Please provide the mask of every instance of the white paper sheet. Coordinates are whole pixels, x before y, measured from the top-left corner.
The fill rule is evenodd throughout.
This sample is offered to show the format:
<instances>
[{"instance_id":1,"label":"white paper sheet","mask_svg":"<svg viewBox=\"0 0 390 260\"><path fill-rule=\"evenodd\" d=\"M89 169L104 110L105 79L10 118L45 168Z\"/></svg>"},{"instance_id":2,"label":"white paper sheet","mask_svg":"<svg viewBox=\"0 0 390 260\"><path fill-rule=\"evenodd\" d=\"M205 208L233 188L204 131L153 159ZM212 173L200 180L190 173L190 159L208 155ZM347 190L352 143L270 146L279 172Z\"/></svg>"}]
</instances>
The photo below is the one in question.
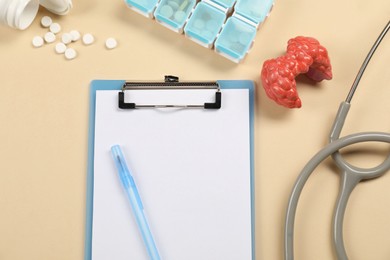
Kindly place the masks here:
<instances>
[{"instance_id":1,"label":"white paper sheet","mask_svg":"<svg viewBox=\"0 0 390 260\"><path fill-rule=\"evenodd\" d=\"M146 260L148 256L129 203L121 186L110 151L111 145L120 144L139 191L149 223L162 259L169 260L241 260L252 259L251 195L250 168L249 90L245 89L222 89L222 108L218 110L190 109L164 109L124 110L118 109L117 96L119 91L96 91L96 114L95 137L93 209L92 260L119 260L123 259ZM147 103L202 104L206 102L212 102L215 97L215 91L189 90L160 91L155 90L126 91L126 101L131 100L137 103Z\"/></svg>"}]
</instances>

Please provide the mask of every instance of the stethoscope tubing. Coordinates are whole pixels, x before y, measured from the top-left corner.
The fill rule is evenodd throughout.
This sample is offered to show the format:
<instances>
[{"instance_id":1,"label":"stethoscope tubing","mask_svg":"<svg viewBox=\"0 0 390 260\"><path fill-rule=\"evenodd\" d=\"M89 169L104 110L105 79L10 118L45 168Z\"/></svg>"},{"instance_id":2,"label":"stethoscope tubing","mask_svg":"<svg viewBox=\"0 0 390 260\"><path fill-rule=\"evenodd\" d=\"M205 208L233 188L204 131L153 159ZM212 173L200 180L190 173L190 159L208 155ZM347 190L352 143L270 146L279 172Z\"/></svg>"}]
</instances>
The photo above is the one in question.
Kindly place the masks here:
<instances>
[{"instance_id":1,"label":"stethoscope tubing","mask_svg":"<svg viewBox=\"0 0 390 260\"><path fill-rule=\"evenodd\" d=\"M390 134L382 132L363 132L349 135L336 140L334 140L316 154L305 166L302 170L295 183L291 194L289 200L287 208L284 235L284 252L286 260L294 260L294 247L293 243L294 233L294 224L298 202L304 186L310 176L318 166L322 162L328 157L339 152L339 150L353 144L367 142L381 142L390 143ZM388 156L386 161L390 160Z\"/></svg>"},{"instance_id":2,"label":"stethoscope tubing","mask_svg":"<svg viewBox=\"0 0 390 260\"><path fill-rule=\"evenodd\" d=\"M353 166L344 160L339 152L339 150L353 144L365 142L383 142L390 143L390 133L376 132L365 132L353 134L340 138L339 137L350 107L350 103L362 76L375 51L386 34L390 29L390 20L384 29L377 39L363 63L357 75L350 91L345 101L341 103L330 136L330 143L316 154L306 165L301 172L296 181L289 199L286 215L284 239L285 260L294 260L294 254L293 242L294 234L294 224L298 201L303 188L309 177L322 161L331 156L338 167L342 170L341 179L340 190L336 205L334 216L333 237L337 256L339 260L347 260L348 258L344 247L342 227L344 215L349 197L352 191L361 180L372 179L380 176L390 169L390 155L385 159L383 163L375 167L368 169Z\"/></svg>"}]
</instances>

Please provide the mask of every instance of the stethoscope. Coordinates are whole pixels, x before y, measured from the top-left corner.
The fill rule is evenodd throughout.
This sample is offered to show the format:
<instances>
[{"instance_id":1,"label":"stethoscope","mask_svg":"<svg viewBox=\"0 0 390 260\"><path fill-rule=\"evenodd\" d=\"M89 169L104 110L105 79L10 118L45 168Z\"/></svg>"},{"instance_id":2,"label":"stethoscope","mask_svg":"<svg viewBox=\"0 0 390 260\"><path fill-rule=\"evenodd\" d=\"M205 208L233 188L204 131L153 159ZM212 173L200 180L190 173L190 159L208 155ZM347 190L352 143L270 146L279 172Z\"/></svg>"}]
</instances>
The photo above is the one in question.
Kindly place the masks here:
<instances>
[{"instance_id":1,"label":"stethoscope","mask_svg":"<svg viewBox=\"0 0 390 260\"><path fill-rule=\"evenodd\" d=\"M329 144L317 153L306 165L301 172L296 181L289 199L286 216L284 240L285 244L285 260L294 260L293 240L294 236L294 222L299 198L305 184L309 177L319 164L328 157L331 156L334 161L341 172L341 181L340 188L333 219L333 240L338 260L347 260L348 258L344 245L343 238L343 231L342 231L344 215L348 200L352 192L359 182L379 177L386 173L390 168L390 154L380 165L368 169L360 168L350 164L344 160L339 150L353 144L367 142L377 142L390 143L390 133L378 132L363 132L353 134L340 138L340 134L351 105L350 103L366 67L378 46L390 28L390 20L374 44L363 63L357 75L349 93L345 101L341 103L332 128L330 133Z\"/></svg>"}]
</instances>

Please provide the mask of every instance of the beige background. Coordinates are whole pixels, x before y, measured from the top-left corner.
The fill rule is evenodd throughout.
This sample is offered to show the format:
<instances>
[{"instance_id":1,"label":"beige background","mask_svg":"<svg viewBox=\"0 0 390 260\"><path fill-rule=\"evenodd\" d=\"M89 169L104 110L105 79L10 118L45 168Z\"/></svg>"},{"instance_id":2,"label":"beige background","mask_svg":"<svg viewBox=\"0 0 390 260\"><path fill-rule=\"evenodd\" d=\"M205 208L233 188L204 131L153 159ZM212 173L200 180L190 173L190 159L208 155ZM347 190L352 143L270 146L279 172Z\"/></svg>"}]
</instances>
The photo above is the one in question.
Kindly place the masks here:
<instances>
[{"instance_id":1,"label":"beige background","mask_svg":"<svg viewBox=\"0 0 390 260\"><path fill-rule=\"evenodd\" d=\"M327 141L327 135L339 104L345 97L365 56L390 17L390 0L317 0L277 0L271 15L259 32L252 51L242 64L237 65L146 18L128 9L122 1L92 0L75 1L73 10L65 17L51 16L67 31L75 29L96 35L96 44L87 47L78 42L73 45L80 54L71 62L54 53L52 44L36 50L31 45L31 39L46 32L39 24L40 17L49 13L41 9L35 23L26 31L18 31L2 26L0 32L0 260L82 259L84 251L85 208L88 128L89 82L93 79L143 79L161 80L165 74L179 75L184 80L248 79L257 82L256 101L256 239L257 259L283 259L283 227L286 203L293 184L301 168ZM329 51L334 71L334 80L314 85L305 79L299 81L298 86L303 105L302 109L290 110L280 107L267 99L259 81L261 66L266 59L280 55L284 52L287 40L298 35L315 36ZM390 174L381 178L360 185L352 196L346 215L345 231L346 247L351 259L389 259L390 207ZM330 226L333 207L337 194L339 179L329 161L321 166L309 181L299 205L296 229L296 259L335 259L330 237ZM343 134L372 130L389 132L390 90L390 36L386 36L366 72L352 103L352 107ZM363 145L350 161L362 166L372 166L383 160L389 151L389 145ZM111 51L104 50L104 39L115 36L119 42L118 48Z\"/></svg>"}]
</instances>

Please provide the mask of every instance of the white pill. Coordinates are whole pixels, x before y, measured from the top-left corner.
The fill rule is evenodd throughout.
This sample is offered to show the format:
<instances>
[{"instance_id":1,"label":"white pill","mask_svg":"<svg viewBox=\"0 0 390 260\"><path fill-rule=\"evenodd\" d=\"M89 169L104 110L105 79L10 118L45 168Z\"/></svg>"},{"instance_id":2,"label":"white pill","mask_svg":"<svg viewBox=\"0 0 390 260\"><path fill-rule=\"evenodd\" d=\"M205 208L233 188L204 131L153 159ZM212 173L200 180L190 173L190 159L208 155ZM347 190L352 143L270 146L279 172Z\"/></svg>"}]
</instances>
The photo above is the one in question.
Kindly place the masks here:
<instances>
[{"instance_id":1,"label":"white pill","mask_svg":"<svg viewBox=\"0 0 390 260\"><path fill-rule=\"evenodd\" d=\"M116 39L112 38L108 38L105 43L107 49L112 49L116 48L118 43L117 43Z\"/></svg>"},{"instance_id":2,"label":"white pill","mask_svg":"<svg viewBox=\"0 0 390 260\"><path fill-rule=\"evenodd\" d=\"M44 38L47 43L51 43L55 41L56 39L56 38L55 34L51 32L47 32L44 36Z\"/></svg>"},{"instance_id":3,"label":"white pill","mask_svg":"<svg viewBox=\"0 0 390 260\"><path fill-rule=\"evenodd\" d=\"M46 28L50 27L51 23L52 25L52 20L49 16L46 16L42 17L41 21L41 25Z\"/></svg>"},{"instance_id":4,"label":"white pill","mask_svg":"<svg viewBox=\"0 0 390 260\"><path fill-rule=\"evenodd\" d=\"M183 22L186 17L186 13L183 11L177 11L174 16L175 21L179 22L179 23Z\"/></svg>"},{"instance_id":5,"label":"white pill","mask_svg":"<svg viewBox=\"0 0 390 260\"><path fill-rule=\"evenodd\" d=\"M50 26L50 31L55 34L59 33L61 30L61 26L57 23L52 23Z\"/></svg>"},{"instance_id":6,"label":"white pill","mask_svg":"<svg viewBox=\"0 0 390 260\"><path fill-rule=\"evenodd\" d=\"M65 53L66 49L67 51L67 47L64 43L60 42L61 43L57 43L55 47L55 51L56 53L61 54Z\"/></svg>"},{"instance_id":7,"label":"white pill","mask_svg":"<svg viewBox=\"0 0 390 260\"><path fill-rule=\"evenodd\" d=\"M82 40L85 45L89 45L93 43L94 41L95 40L93 35L88 33L84 35L83 36Z\"/></svg>"},{"instance_id":8,"label":"white pill","mask_svg":"<svg viewBox=\"0 0 390 260\"><path fill-rule=\"evenodd\" d=\"M172 7L168 5L164 5L163 7L162 5L160 12L162 16L169 18L172 16L174 11L173 11Z\"/></svg>"},{"instance_id":9,"label":"white pill","mask_svg":"<svg viewBox=\"0 0 390 260\"><path fill-rule=\"evenodd\" d=\"M40 36L35 36L32 41L32 45L37 48L43 46L44 42L43 38Z\"/></svg>"},{"instance_id":10,"label":"white pill","mask_svg":"<svg viewBox=\"0 0 390 260\"><path fill-rule=\"evenodd\" d=\"M74 41L74 42L79 40L81 36L79 31L75 30L72 30L70 33L72 37L72 41Z\"/></svg>"},{"instance_id":11,"label":"white pill","mask_svg":"<svg viewBox=\"0 0 390 260\"><path fill-rule=\"evenodd\" d=\"M71 43L73 38L71 34L69 33L64 33L61 38L61 39L64 44L68 44Z\"/></svg>"},{"instance_id":12,"label":"white pill","mask_svg":"<svg viewBox=\"0 0 390 260\"><path fill-rule=\"evenodd\" d=\"M68 48L67 50L66 48L65 54L65 58L69 60L70 60L74 59L77 55L77 52L72 48Z\"/></svg>"}]
</instances>

